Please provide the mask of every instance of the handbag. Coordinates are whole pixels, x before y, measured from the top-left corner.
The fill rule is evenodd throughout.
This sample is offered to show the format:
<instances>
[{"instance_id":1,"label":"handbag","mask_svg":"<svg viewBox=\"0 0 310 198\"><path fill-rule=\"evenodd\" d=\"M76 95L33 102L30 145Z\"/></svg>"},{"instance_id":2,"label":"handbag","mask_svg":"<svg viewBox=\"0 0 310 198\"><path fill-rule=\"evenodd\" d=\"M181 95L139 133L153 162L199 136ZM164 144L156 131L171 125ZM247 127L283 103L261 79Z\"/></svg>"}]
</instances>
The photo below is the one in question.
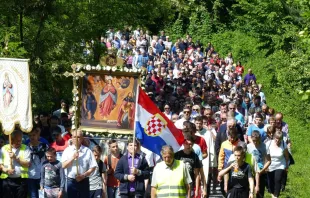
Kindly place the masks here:
<instances>
[{"instance_id":1,"label":"handbag","mask_svg":"<svg viewBox=\"0 0 310 198\"><path fill-rule=\"evenodd\" d=\"M295 163L294 159L290 152L289 153L289 165L294 165Z\"/></svg>"},{"instance_id":2,"label":"handbag","mask_svg":"<svg viewBox=\"0 0 310 198\"><path fill-rule=\"evenodd\" d=\"M296 164L295 163L294 159L291 153L288 151L289 157L289 166L292 165ZM283 142L283 149L284 147L284 140Z\"/></svg>"}]
</instances>

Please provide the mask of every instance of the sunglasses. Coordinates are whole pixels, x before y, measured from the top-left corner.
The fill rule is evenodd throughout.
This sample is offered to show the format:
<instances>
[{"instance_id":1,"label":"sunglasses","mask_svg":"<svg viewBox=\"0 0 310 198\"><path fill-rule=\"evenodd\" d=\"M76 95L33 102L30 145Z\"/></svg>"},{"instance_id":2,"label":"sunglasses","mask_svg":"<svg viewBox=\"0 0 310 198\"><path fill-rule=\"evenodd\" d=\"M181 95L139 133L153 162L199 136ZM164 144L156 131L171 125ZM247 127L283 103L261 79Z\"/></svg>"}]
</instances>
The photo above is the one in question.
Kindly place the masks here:
<instances>
[{"instance_id":1,"label":"sunglasses","mask_svg":"<svg viewBox=\"0 0 310 198\"><path fill-rule=\"evenodd\" d=\"M183 111L184 114L190 114L190 111Z\"/></svg>"},{"instance_id":2,"label":"sunglasses","mask_svg":"<svg viewBox=\"0 0 310 198\"><path fill-rule=\"evenodd\" d=\"M193 111L198 111L200 109L193 109Z\"/></svg>"}]
</instances>

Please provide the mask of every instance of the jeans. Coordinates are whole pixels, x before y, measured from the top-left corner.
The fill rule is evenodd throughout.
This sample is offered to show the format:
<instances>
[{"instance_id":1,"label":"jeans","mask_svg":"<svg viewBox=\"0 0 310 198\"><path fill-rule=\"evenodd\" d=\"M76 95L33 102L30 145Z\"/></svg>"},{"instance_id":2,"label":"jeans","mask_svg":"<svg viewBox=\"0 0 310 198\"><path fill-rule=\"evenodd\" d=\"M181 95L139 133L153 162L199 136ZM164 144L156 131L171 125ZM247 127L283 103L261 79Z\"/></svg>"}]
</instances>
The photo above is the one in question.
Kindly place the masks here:
<instances>
[{"instance_id":1,"label":"jeans","mask_svg":"<svg viewBox=\"0 0 310 198\"><path fill-rule=\"evenodd\" d=\"M120 198L119 191L119 187L109 187L108 185L107 190L108 198Z\"/></svg>"},{"instance_id":2,"label":"jeans","mask_svg":"<svg viewBox=\"0 0 310 198\"><path fill-rule=\"evenodd\" d=\"M78 183L75 179L67 178L67 197L70 198L86 198L90 197L89 182L89 178L86 178L79 182Z\"/></svg>"},{"instance_id":3,"label":"jeans","mask_svg":"<svg viewBox=\"0 0 310 198\"><path fill-rule=\"evenodd\" d=\"M30 198L39 198L38 191L40 187L40 179L28 179L28 193L30 196Z\"/></svg>"}]
</instances>

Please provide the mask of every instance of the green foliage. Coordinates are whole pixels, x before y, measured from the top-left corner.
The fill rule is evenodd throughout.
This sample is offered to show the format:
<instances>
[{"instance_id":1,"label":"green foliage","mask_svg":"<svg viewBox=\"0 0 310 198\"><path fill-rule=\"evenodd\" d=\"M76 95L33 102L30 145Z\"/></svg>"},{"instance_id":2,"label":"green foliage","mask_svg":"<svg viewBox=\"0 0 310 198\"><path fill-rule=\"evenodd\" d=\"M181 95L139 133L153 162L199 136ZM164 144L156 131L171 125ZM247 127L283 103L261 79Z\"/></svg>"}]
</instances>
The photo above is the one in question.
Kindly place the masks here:
<instances>
[{"instance_id":1,"label":"green foliage","mask_svg":"<svg viewBox=\"0 0 310 198\"><path fill-rule=\"evenodd\" d=\"M166 31L170 36L171 34L171 39L175 41L176 40L179 38L183 37L184 33L183 24L183 22L179 13L179 17L174 21L176 22L172 23L169 27L167 27Z\"/></svg>"},{"instance_id":2,"label":"green foliage","mask_svg":"<svg viewBox=\"0 0 310 198\"><path fill-rule=\"evenodd\" d=\"M0 3L0 57L28 58L30 66L32 91L32 101L34 111L51 111L59 106L59 100L63 98L71 101L71 94L72 84L71 80L61 76L65 71L69 70L72 63L80 62L87 64L97 65L100 55L105 53L105 49L99 42L102 35L111 27L122 30L126 27L133 26L149 27L154 31L162 30L166 21L170 21L174 15L172 11L171 2L167 0L140 1L136 0L119 1L111 0L87 0L83 1L69 0L31 0L27 1L13 0L2 0ZM86 48L91 52L86 57L83 52ZM80 45L83 41L84 45Z\"/></svg>"},{"instance_id":3,"label":"green foliage","mask_svg":"<svg viewBox=\"0 0 310 198\"><path fill-rule=\"evenodd\" d=\"M242 61L242 62L247 60L252 57L256 56L257 57L264 57L266 53L264 50L260 50L260 45L261 45L258 39L240 31L227 31L219 33L212 35L212 43L215 47L216 51L223 57L224 57L230 52L232 52L234 57L235 57L235 62L238 60Z\"/></svg>"},{"instance_id":4,"label":"green foliage","mask_svg":"<svg viewBox=\"0 0 310 198\"><path fill-rule=\"evenodd\" d=\"M310 67L309 63L310 51L310 31L308 30L310 23L310 5L309 1L303 0L283 0L279 1L275 0L259 0L249 1L245 0L227 1L211 0L213 1L199 1L194 7L183 9L177 7L179 12L178 21L173 24L174 29L182 30L182 33L178 32L178 36L189 32L195 42L198 38L205 44L210 41L215 46L215 50L224 58L228 52L232 52L235 60L240 60L247 69L251 67L258 79L258 82L263 84L263 89L267 97L267 102L269 106L284 113L284 120L289 124L290 134L293 144L292 151L297 165L292 166L289 171L289 181L285 192L281 194L281 197L306 197L310 194L310 188L305 188L310 182L309 176L310 172L309 163L310 165L310 148L303 146L308 144L309 140L308 129L310 126ZM206 20L201 18L203 12ZM169 31L171 35L176 31ZM206 10L201 9L204 5ZM203 31L207 29L207 34Z\"/></svg>"},{"instance_id":5,"label":"green foliage","mask_svg":"<svg viewBox=\"0 0 310 198\"><path fill-rule=\"evenodd\" d=\"M206 43L210 42L211 35L212 31L212 27L210 21L211 20L209 15L204 8L200 7L198 8L201 8L196 10L198 11L192 13L189 19L189 25L187 29L187 33L189 34L197 40L198 40L202 43Z\"/></svg>"}]
</instances>

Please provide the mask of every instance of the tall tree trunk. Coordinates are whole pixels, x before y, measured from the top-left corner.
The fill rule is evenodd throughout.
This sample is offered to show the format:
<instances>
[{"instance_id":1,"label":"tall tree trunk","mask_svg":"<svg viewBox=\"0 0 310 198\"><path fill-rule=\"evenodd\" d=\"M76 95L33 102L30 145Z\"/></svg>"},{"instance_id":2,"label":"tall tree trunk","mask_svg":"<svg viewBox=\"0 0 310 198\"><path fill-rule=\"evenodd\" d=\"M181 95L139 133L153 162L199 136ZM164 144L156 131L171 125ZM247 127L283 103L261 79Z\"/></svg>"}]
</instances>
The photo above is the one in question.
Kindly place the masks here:
<instances>
[{"instance_id":1,"label":"tall tree trunk","mask_svg":"<svg viewBox=\"0 0 310 198\"><path fill-rule=\"evenodd\" d=\"M19 19L20 33L20 40L22 43L23 46L23 9L21 8L19 15Z\"/></svg>"}]
</instances>

